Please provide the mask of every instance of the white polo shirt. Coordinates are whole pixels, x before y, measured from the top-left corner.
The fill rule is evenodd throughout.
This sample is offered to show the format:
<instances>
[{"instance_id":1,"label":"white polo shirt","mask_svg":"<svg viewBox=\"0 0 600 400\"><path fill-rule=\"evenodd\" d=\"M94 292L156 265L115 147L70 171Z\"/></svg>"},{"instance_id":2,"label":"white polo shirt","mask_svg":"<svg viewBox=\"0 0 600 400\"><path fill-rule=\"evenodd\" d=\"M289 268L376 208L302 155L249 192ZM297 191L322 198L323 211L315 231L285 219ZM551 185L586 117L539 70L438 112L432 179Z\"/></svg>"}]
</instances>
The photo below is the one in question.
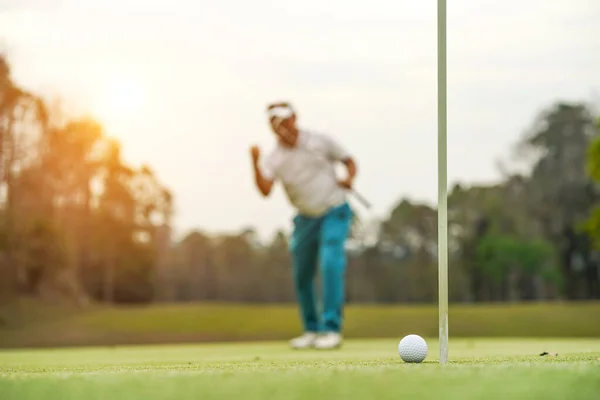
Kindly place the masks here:
<instances>
[{"instance_id":1,"label":"white polo shirt","mask_svg":"<svg viewBox=\"0 0 600 400\"><path fill-rule=\"evenodd\" d=\"M339 186L335 170L335 163L347 159L349 155L336 141L325 135L316 134L300 130L296 147L289 148L278 143L274 150L264 158L261 164L261 171L265 179L281 182L290 202L298 211L302 215L313 217L321 216L331 208L343 204L346 200L345 190Z\"/></svg>"}]
</instances>

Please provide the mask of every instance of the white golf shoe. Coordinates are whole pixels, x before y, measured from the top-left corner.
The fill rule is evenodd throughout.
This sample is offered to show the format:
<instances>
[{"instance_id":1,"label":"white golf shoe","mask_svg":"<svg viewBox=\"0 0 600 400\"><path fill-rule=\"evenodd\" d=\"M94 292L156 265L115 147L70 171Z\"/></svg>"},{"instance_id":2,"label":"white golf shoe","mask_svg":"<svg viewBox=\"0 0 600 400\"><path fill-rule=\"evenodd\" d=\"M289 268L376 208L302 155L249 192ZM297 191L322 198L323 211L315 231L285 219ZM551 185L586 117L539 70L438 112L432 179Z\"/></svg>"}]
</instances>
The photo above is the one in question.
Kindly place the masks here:
<instances>
[{"instance_id":1,"label":"white golf shoe","mask_svg":"<svg viewBox=\"0 0 600 400\"><path fill-rule=\"evenodd\" d=\"M328 332L318 337L315 342L314 345L315 348L321 350L336 349L340 347L342 343L342 335L336 332Z\"/></svg>"},{"instance_id":2,"label":"white golf shoe","mask_svg":"<svg viewBox=\"0 0 600 400\"><path fill-rule=\"evenodd\" d=\"M295 338L290 341L290 346L295 349L302 349L311 348L314 346L315 342L318 337L317 333L313 332L307 332L300 337Z\"/></svg>"}]
</instances>

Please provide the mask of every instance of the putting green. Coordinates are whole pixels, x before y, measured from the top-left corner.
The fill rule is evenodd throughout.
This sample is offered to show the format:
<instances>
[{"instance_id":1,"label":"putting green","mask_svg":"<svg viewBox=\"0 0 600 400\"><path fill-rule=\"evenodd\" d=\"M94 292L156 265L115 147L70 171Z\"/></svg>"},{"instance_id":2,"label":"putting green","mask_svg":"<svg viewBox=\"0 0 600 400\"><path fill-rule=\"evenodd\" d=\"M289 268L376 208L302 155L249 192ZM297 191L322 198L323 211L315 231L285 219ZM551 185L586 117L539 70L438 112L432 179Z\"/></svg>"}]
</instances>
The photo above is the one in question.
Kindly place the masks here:
<instances>
[{"instance_id":1,"label":"putting green","mask_svg":"<svg viewBox=\"0 0 600 400\"><path fill-rule=\"evenodd\" d=\"M403 364L397 353L397 339L348 341L341 350L324 352L289 350L285 343L253 343L57 349L35 350L12 350L0 352L0 396L3 400L24 399L65 400L74 399L222 399L242 396L244 400L265 399L397 399L401 396L414 396L419 399L459 398L464 399L596 399L600 390L600 340L588 339L527 340L513 339L494 340L486 339L450 340L451 364L442 366L437 363L437 342L429 339L430 353L424 364ZM543 351L559 354L557 356L538 356Z\"/></svg>"}]
</instances>

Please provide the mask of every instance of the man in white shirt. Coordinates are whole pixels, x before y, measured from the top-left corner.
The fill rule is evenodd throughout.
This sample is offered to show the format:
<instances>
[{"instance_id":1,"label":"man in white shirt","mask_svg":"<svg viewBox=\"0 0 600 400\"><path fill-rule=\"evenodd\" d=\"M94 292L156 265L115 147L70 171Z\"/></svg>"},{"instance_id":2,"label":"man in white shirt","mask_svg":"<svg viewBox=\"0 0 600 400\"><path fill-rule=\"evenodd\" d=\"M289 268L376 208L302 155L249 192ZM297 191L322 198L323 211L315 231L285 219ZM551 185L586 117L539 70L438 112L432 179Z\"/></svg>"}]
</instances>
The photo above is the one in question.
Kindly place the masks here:
<instances>
[{"instance_id":1,"label":"man in white shirt","mask_svg":"<svg viewBox=\"0 0 600 400\"><path fill-rule=\"evenodd\" d=\"M277 138L277 146L265 159L261 161L259 147L250 148L256 185L262 195L266 197L270 194L275 181L281 182L290 202L299 211L293 220L294 228L290 244L293 263L293 275L304 331L303 335L290 341L292 348L306 348L329 349L338 348L342 342L342 330L346 263L345 244L352 221L352 212L346 200L346 190L351 188L356 174L356 164L350 155L332 138L298 129L296 125L296 115L287 103L279 103L269 107L270 112L284 107L290 114L284 117L273 116L270 120L272 128ZM323 309L319 316L317 311L314 284L318 265L321 270L323 293ZM343 163L347 170L347 177L340 181L334 172L337 161Z\"/></svg>"}]
</instances>

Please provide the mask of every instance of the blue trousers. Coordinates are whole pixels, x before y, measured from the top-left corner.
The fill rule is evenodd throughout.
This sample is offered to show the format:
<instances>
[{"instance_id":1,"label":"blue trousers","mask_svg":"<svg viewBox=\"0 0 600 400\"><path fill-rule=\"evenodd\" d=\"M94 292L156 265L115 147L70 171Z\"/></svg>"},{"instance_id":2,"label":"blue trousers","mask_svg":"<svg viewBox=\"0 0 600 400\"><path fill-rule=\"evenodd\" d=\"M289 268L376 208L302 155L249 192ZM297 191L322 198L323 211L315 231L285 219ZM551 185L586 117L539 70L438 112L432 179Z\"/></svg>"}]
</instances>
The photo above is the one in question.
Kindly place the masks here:
<instances>
[{"instance_id":1,"label":"blue trousers","mask_svg":"<svg viewBox=\"0 0 600 400\"><path fill-rule=\"evenodd\" d=\"M343 320L343 307L345 299L345 277L346 263L345 242L348 236L352 220L352 212L350 206L346 203L328 211L324 216L314 218L298 215L294 218L294 228L290 244L293 266L293 277L304 330L314 332L324 331L331 332L341 332ZM315 277L320 265L322 289L322 312L318 314L315 296Z\"/></svg>"}]
</instances>

